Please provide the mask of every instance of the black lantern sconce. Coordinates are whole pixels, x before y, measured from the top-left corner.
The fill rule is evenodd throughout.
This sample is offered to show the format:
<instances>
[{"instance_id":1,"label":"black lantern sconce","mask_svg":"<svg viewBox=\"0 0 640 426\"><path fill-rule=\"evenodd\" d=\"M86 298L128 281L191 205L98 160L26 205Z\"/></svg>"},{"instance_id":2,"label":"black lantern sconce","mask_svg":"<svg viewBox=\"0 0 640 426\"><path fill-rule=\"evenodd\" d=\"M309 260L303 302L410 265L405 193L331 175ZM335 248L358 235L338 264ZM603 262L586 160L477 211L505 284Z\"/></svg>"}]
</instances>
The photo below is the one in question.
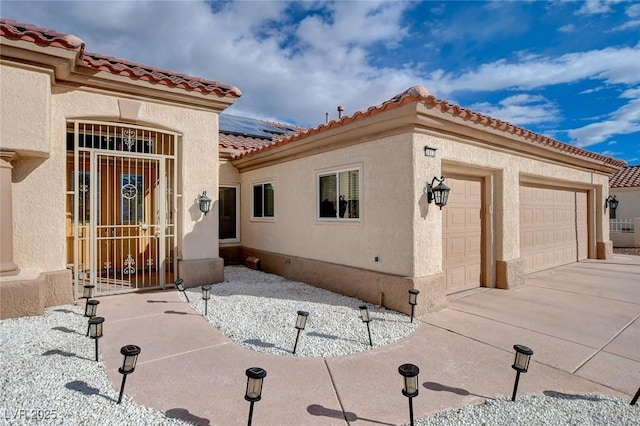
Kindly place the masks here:
<instances>
[{"instance_id":1,"label":"black lantern sconce","mask_svg":"<svg viewBox=\"0 0 640 426\"><path fill-rule=\"evenodd\" d=\"M96 362L99 361L98 341L103 335L103 329L104 317L95 317L89 318L89 337L95 341L95 358Z\"/></svg>"},{"instance_id":2,"label":"black lantern sconce","mask_svg":"<svg viewBox=\"0 0 640 426\"><path fill-rule=\"evenodd\" d=\"M210 294L211 286L209 285L204 285L206 286L202 286L202 298L205 302L205 318L208 314L208 301L210 298Z\"/></svg>"},{"instance_id":3,"label":"black lantern sconce","mask_svg":"<svg viewBox=\"0 0 640 426\"><path fill-rule=\"evenodd\" d=\"M295 327L298 331L297 330L297 335L292 353L295 354L296 352L297 345L300 334L301 331L305 329L306 323L309 313L305 311L297 311L297 318Z\"/></svg>"},{"instance_id":4,"label":"black lantern sconce","mask_svg":"<svg viewBox=\"0 0 640 426\"><path fill-rule=\"evenodd\" d=\"M203 191L202 196L201 194L198 198L199 208L202 213L204 213L205 216L210 212L212 199L207 196L207 195L206 191Z\"/></svg>"},{"instance_id":5,"label":"black lantern sconce","mask_svg":"<svg viewBox=\"0 0 640 426\"><path fill-rule=\"evenodd\" d=\"M84 317L92 318L96 316L97 310L97 306L100 302L97 300L92 300L87 300ZM89 336L90 328L90 323L87 328L87 332L86 336Z\"/></svg>"},{"instance_id":6,"label":"black lantern sconce","mask_svg":"<svg viewBox=\"0 0 640 426\"><path fill-rule=\"evenodd\" d=\"M417 296L419 293L419 291L415 289L409 289L409 303L411 306L411 323L413 323L414 315L414 309L417 304Z\"/></svg>"},{"instance_id":7,"label":"black lantern sconce","mask_svg":"<svg viewBox=\"0 0 640 426\"><path fill-rule=\"evenodd\" d=\"M408 398L409 402L410 425L413 426L414 424L413 409L412 399L417 396L419 392L418 385L418 381L419 367L412 364L402 364L398 369L398 371L404 380L404 387L401 393Z\"/></svg>"},{"instance_id":8,"label":"black lantern sconce","mask_svg":"<svg viewBox=\"0 0 640 426\"><path fill-rule=\"evenodd\" d=\"M370 345L372 348L372 340L371 336L369 322L370 324L370 317L367 305L360 305L359 308L362 321L366 324L367 328Z\"/></svg>"},{"instance_id":9,"label":"black lantern sconce","mask_svg":"<svg viewBox=\"0 0 640 426\"><path fill-rule=\"evenodd\" d=\"M512 397L512 401L515 401L518 385L519 381L520 373L526 373L528 369L529 364L531 355L533 355L533 351L529 348L525 346L521 345L515 345L512 347L516 350L515 356L514 363L511 367L517 371Z\"/></svg>"},{"instance_id":10,"label":"black lantern sconce","mask_svg":"<svg viewBox=\"0 0 640 426\"><path fill-rule=\"evenodd\" d=\"M428 183L426 188L427 196L427 202L429 203L434 202L441 209L447 204L450 188L444 184L445 177L441 176L440 178L434 177L431 183ZM436 181L440 182L435 187L433 186Z\"/></svg>"},{"instance_id":11,"label":"black lantern sconce","mask_svg":"<svg viewBox=\"0 0 640 426\"><path fill-rule=\"evenodd\" d=\"M123 376L119 397L117 403L120 404L123 396L126 379L128 375L134 372L136 365L138 356L141 352L141 348L135 345L127 345L121 348L121 353L124 357L123 364L118 370Z\"/></svg>"},{"instance_id":12,"label":"black lantern sconce","mask_svg":"<svg viewBox=\"0 0 640 426\"><path fill-rule=\"evenodd\" d=\"M616 195L609 195L605 200L605 212L608 207L614 210L617 209L619 202L616 197Z\"/></svg>"},{"instance_id":13,"label":"black lantern sconce","mask_svg":"<svg viewBox=\"0 0 640 426\"><path fill-rule=\"evenodd\" d=\"M248 426L251 426L254 402L260 401L261 397L264 376L266 378L267 373L264 369L257 367L253 367L246 370L247 382L245 396L245 400L250 401L250 408L248 420Z\"/></svg>"},{"instance_id":14,"label":"black lantern sconce","mask_svg":"<svg viewBox=\"0 0 640 426\"><path fill-rule=\"evenodd\" d=\"M188 296L185 291L186 289L184 285L184 281L181 277L180 279L177 279L174 283L175 287L184 295L187 301L187 303L190 303Z\"/></svg>"}]
</instances>

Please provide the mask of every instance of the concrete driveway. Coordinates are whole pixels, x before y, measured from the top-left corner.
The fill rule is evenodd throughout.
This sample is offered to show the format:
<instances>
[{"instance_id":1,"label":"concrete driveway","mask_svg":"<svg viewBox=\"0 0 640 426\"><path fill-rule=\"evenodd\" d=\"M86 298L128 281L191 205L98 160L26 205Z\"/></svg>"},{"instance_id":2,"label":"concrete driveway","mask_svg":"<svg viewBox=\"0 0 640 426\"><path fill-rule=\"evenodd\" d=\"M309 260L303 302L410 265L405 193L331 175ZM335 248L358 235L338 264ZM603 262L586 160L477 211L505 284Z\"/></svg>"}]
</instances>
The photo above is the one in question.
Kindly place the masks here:
<instances>
[{"instance_id":1,"label":"concrete driveway","mask_svg":"<svg viewBox=\"0 0 640 426\"><path fill-rule=\"evenodd\" d=\"M452 297L449 308L419 317L421 323L416 332L404 340L360 354L327 358L290 358L259 353L240 347L216 330L179 298L175 290L104 297L99 309L107 321L101 349L109 377L118 389L121 379L117 369L121 363L120 346L136 344L144 348L135 372L127 381L126 393L140 403L166 412L170 415L205 425L246 424L249 404L243 399L247 367L260 366L267 370L262 400L255 405L253 424L299 425L400 424L408 422L407 399L401 394L402 382L396 368L405 362L420 366L420 395L414 399L415 418L420 418L444 410L483 402L487 399L511 395L515 372L511 368L514 344L524 344L534 350L529 372L521 376L519 394L553 391L569 394L601 393L630 399L640 384L640 257L617 257L612 261L588 261L530 275L523 287L509 291L480 289Z\"/></svg>"}]
</instances>

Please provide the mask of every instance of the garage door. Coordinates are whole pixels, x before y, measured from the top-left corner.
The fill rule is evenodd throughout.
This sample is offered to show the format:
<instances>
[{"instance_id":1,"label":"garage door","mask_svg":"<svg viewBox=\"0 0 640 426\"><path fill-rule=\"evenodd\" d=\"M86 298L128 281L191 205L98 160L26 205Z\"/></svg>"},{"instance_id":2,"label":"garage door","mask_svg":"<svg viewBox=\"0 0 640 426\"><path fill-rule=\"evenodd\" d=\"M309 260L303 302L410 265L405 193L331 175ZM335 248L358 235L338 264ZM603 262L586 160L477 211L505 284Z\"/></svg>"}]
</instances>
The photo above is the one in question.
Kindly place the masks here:
<instances>
[{"instance_id":1,"label":"garage door","mask_svg":"<svg viewBox=\"0 0 640 426\"><path fill-rule=\"evenodd\" d=\"M588 236L587 229L587 198L586 193L567 190L520 186L520 233L521 255L524 261L525 274L586 259L587 255Z\"/></svg>"},{"instance_id":2,"label":"garage door","mask_svg":"<svg viewBox=\"0 0 640 426\"><path fill-rule=\"evenodd\" d=\"M482 222L481 217L482 195L482 179L458 179L447 177L446 183L451 189L447 205L443 209L443 267L445 278L447 294L481 286L481 260Z\"/></svg>"}]
</instances>

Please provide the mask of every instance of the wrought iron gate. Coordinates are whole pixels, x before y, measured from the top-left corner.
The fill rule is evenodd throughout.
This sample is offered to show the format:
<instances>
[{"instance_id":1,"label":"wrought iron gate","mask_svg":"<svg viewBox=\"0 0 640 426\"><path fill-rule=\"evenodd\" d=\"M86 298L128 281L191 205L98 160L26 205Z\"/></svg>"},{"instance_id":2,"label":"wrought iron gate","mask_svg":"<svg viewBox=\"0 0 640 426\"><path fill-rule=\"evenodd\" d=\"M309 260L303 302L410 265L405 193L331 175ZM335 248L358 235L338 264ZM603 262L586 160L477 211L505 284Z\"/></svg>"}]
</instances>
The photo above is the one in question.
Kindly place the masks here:
<instances>
[{"instance_id":1,"label":"wrought iron gate","mask_svg":"<svg viewBox=\"0 0 640 426\"><path fill-rule=\"evenodd\" d=\"M81 294L83 285L91 284L96 286L97 294L119 293L144 288L164 288L165 284L172 281L177 268L176 219L177 183L175 163L179 135L135 126L116 125L96 122L74 121L69 124L67 136L68 162L68 176L67 239L68 257L73 268L76 291Z\"/></svg>"}]
</instances>

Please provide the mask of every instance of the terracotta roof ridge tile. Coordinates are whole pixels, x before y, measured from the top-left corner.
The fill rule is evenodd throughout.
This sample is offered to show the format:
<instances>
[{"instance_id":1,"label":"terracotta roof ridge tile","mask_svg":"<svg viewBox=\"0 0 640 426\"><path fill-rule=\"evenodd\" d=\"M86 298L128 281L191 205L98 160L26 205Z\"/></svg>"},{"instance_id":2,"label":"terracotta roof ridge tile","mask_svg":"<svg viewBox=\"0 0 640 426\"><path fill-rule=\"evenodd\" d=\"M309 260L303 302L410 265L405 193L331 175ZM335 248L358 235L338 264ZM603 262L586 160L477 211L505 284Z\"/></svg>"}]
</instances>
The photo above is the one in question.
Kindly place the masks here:
<instances>
[{"instance_id":1,"label":"terracotta roof ridge tile","mask_svg":"<svg viewBox=\"0 0 640 426\"><path fill-rule=\"evenodd\" d=\"M417 85L409 88L379 105L372 106L364 111L357 111L349 116L344 116L339 119L335 119L302 132L283 136L277 139L275 144L256 149L249 152L242 152L233 157L238 159L254 153L291 143L318 133L342 126L357 120L376 115L384 111L397 108L410 102L419 102L431 108L438 108L443 112L475 123L491 127L504 132L516 135L537 144L553 148L560 151L591 158L616 167L625 167L626 162L582 149L573 145L567 144L518 126L508 122L485 115L446 101L437 99L422 85Z\"/></svg>"},{"instance_id":2,"label":"terracotta roof ridge tile","mask_svg":"<svg viewBox=\"0 0 640 426\"><path fill-rule=\"evenodd\" d=\"M59 33L53 30L15 21L10 19L0 18L0 36L13 40L20 40L34 43L40 46L61 48L78 51L78 66L101 71L159 84L174 88L179 88L191 91L198 91L205 94L214 93L220 96L241 97L242 93L237 87L223 84L217 81L207 80L201 77L195 77L113 57L84 51L86 43L81 39L73 35Z\"/></svg>"},{"instance_id":3,"label":"terracotta roof ridge tile","mask_svg":"<svg viewBox=\"0 0 640 426\"><path fill-rule=\"evenodd\" d=\"M621 169L617 172L610 176L609 182L611 188L640 187L640 165L634 165L632 166L628 166Z\"/></svg>"}]
</instances>

